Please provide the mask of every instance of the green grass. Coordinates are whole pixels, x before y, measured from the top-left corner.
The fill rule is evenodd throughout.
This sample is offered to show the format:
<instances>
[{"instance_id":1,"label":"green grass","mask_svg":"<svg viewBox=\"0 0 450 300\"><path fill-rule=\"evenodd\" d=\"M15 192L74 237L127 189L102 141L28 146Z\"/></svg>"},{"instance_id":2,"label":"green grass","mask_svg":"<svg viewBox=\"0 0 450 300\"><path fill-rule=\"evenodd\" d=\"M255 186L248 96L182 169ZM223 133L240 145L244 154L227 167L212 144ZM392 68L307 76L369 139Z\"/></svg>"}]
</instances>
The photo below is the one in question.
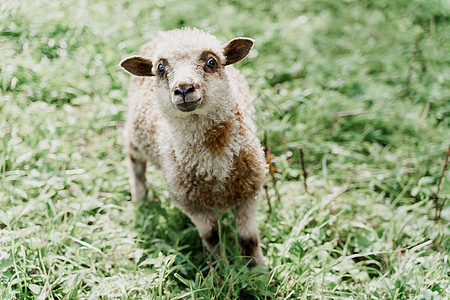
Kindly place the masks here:
<instances>
[{"instance_id":1,"label":"green grass","mask_svg":"<svg viewBox=\"0 0 450 300\"><path fill-rule=\"evenodd\" d=\"M360 1L256 1L103 1L17 1L5 0L0 5L0 299L130 299L309 299L313 298L396 299L444 299L449 298L450 208L447 203L438 222L434 222L434 197L450 140L450 7L447 1L436 0ZM236 247L234 214L224 213L222 235L230 265L211 265L194 226L170 201L161 174L151 167L147 177L160 203L146 203L136 208L130 201L121 131L125 117L128 75L117 64L160 30L183 26L193 26L214 32L223 42L239 35L257 39L252 55L238 66L249 80L256 100L258 132L262 139L265 129L277 169L277 185L282 201L276 200L274 187L268 184L273 210L270 214L266 197L261 197L259 221L267 268L247 268ZM443 176L439 199L450 198L450 169ZM309 194L305 192L299 149L303 148ZM356 110L356 115L342 116L337 112Z\"/></svg>"}]
</instances>

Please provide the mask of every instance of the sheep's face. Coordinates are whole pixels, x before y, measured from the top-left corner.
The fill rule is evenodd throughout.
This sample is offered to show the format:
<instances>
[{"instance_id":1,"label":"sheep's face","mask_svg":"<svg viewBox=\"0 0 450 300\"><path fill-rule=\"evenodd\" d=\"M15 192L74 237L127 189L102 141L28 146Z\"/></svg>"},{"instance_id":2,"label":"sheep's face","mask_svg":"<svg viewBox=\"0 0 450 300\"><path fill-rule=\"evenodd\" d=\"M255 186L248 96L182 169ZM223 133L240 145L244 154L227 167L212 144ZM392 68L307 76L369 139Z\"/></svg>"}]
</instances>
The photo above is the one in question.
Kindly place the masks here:
<instances>
[{"instance_id":1,"label":"sheep's face","mask_svg":"<svg viewBox=\"0 0 450 300\"><path fill-rule=\"evenodd\" d=\"M171 109L175 108L182 112L192 112L201 107L206 108L209 97L209 91L214 90L214 86L218 87L223 76L223 68L220 56L212 51L206 50L202 51L198 50L187 53L177 53L177 55L171 56L161 55L156 61L154 68L154 72L157 79L157 86L158 98L162 101L161 105L167 109Z\"/></svg>"},{"instance_id":2,"label":"sheep's face","mask_svg":"<svg viewBox=\"0 0 450 300\"><path fill-rule=\"evenodd\" d=\"M224 95L230 94L230 87L224 71L225 66L238 62L247 56L254 44L253 40L246 38L235 38L224 45L207 43L203 45L197 40L200 45L196 44L190 39L185 39L187 45L183 44L184 35L179 41L179 45L172 35L170 40L162 40L157 48L157 54L151 58L136 56L128 58L121 62L121 66L132 74L139 76L156 76L157 86L157 98L161 107L166 114L182 115L187 113L208 114L218 106L224 104L219 102L224 99ZM211 39L217 41L214 36L207 35Z\"/></svg>"}]
</instances>

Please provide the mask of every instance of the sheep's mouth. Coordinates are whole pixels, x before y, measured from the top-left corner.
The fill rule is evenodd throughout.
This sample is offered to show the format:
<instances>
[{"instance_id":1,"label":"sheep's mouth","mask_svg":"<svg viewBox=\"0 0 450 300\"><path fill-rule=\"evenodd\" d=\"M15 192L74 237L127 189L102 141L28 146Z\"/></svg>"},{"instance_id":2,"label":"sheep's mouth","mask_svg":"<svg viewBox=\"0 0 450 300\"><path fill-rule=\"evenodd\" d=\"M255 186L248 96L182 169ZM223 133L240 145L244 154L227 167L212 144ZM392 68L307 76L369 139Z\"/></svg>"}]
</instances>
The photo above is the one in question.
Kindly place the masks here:
<instances>
[{"instance_id":1,"label":"sheep's mouth","mask_svg":"<svg viewBox=\"0 0 450 300\"><path fill-rule=\"evenodd\" d=\"M190 102L185 102L179 103L175 105L178 109L184 112L189 112L193 111L199 107L201 103L202 98L198 98L200 99Z\"/></svg>"}]
</instances>

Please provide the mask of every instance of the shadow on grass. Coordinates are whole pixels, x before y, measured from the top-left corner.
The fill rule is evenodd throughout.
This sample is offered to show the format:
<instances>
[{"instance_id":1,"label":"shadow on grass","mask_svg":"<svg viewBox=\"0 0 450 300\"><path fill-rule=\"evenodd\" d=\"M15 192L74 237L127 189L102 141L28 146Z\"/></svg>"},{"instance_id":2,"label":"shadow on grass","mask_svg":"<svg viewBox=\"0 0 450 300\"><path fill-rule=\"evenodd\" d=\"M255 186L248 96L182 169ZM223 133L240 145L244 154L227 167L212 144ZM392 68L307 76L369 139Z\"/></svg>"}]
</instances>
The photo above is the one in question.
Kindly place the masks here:
<instances>
[{"instance_id":1,"label":"shadow on grass","mask_svg":"<svg viewBox=\"0 0 450 300\"><path fill-rule=\"evenodd\" d=\"M258 267L250 268L246 265L250 262L239 254L239 247L236 241L236 232L235 219L231 213L223 213L221 217L221 239L224 245L227 258L227 264L220 259L214 262L206 251L196 229L187 216L168 201L162 202L145 202L136 206L135 230L139 233L139 247L144 250L144 254L141 258L139 263L147 258L156 257L161 253L165 255L177 255L174 264L179 267L175 273L170 275L171 279L177 282L181 290L189 288L199 295L208 299L213 295L223 298L258 299L266 298L271 299L276 289L275 284L269 284L272 276L266 267Z\"/></svg>"},{"instance_id":2,"label":"shadow on grass","mask_svg":"<svg viewBox=\"0 0 450 300\"><path fill-rule=\"evenodd\" d=\"M177 255L176 264L182 264L191 261L195 266L199 266L202 262L202 258L204 254L202 243L196 229L192 224L187 216L185 216L182 212L167 201L163 202L149 202L140 203L136 207L136 213L135 228L139 235L139 245L145 252L144 256L151 256L156 255L160 252L165 255L173 254Z\"/></svg>"}]
</instances>

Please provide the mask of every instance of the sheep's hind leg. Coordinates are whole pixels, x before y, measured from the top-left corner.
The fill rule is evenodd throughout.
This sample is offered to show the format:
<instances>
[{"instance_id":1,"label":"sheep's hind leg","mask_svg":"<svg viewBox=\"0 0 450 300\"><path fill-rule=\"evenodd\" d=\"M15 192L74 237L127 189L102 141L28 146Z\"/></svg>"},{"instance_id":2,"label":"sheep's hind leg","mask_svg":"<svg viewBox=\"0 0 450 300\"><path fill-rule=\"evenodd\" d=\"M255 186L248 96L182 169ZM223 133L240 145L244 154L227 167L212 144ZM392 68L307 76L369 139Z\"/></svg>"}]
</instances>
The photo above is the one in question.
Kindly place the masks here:
<instances>
[{"instance_id":1,"label":"sheep's hind leg","mask_svg":"<svg viewBox=\"0 0 450 300\"><path fill-rule=\"evenodd\" d=\"M264 264L264 259L259 243L259 233L256 219L257 203L256 201L251 201L253 202L243 204L237 208L238 232L238 238L242 254L243 255L248 257L251 259L250 266Z\"/></svg>"},{"instance_id":2,"label":"sheep's hind leg","mask_svg":"<svg viewBox=\"0 0 450 300\"><path fill-rule=\"evenodd\" d=\"M146 168L146 161L141 161L136 159L131 155L129 155L128 167L129 171L129 182L131 191L131 195L133 203L137 203L145 199L147 195L146 174L145 176Z\"/></svg>"}]
</instances>

